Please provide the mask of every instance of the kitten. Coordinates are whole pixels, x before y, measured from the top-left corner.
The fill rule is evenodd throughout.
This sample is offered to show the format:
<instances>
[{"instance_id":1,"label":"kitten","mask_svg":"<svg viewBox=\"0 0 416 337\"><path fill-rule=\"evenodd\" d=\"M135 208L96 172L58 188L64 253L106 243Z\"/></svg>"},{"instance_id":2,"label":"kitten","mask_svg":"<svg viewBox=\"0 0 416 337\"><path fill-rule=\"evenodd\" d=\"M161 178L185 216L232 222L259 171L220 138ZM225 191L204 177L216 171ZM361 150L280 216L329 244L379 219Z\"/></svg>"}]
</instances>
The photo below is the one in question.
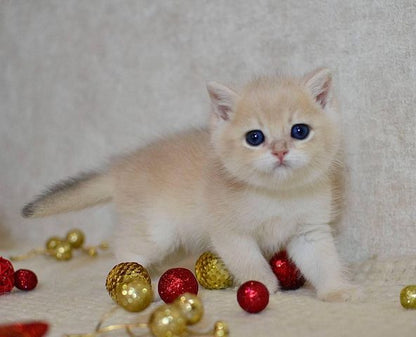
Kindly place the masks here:
<instances>
[{"instance_id":1,"label":"kitten","mask_svg":"<svg viewBox=\"0 0 416 337\"><path fill-rule=\"evenodd\" d=\"M331 72L326 69L319 69L299 79L271 77L256 78L238 92L212 81L207 85L212 107L208 129L187 131L158 141L116 161L106 170L79 176L56 185L23 209L22 214L26 217L39 217L83 208L112 200L116 206L120 225L115 232L115 251L119 261L136 261L148 267L157 264L180 247L192 252L215 251L223 260L238 283L253 279L263 282L272 293L279 289L278 282L267 261L272 254L284 247L307 279L316 289L318 297L324 300L348 300L351 292L336 251L331 226L341 210L342 196L342 158L341 140L333 94Z\"/></svg>"}]
</instances>

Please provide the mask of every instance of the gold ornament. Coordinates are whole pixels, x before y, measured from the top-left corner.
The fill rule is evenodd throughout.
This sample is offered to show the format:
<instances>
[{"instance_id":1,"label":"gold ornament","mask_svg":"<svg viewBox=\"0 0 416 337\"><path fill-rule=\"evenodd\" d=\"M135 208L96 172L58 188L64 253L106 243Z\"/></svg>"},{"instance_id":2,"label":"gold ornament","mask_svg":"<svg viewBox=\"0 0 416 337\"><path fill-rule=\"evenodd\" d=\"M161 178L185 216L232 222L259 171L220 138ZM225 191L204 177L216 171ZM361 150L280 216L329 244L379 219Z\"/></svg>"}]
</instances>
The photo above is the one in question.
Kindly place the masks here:
<instances>
[{"instance_id":1,"label":"gold ornament","mask_svg":"<svg viewBox=\"0 0 416 337\"><path fill-rule=\"evenodd\" d=\"M149 320L149 327L154 337L178 337L183 336L186 332L186 320L182 313L180 309L174 305L162 305L153 312Z\"/></svg>"},{"instance_id":2,"label":"gold ornament","mask_svg":"<svg viewBox=\"0 0 416 337\"><path fill-rule=\"evenodd\" d=\"M409 285L402 289L400 295L400 301L402 306L407 309L416 309L416 285Z\"/></svg>"},{"instance_id":3,"label":"gold ornament","mask_svg":"<svg viewBox=\"0 0 416 337\"><path fill-rule=\"evenodd\" d=\"M97 248L95 247L88 247L90 248L85 248L84 250L89 256L94 257L98 255Z\"/></svg>"},{"instance_id":4,"label":"gold ornament","mask_svg":"<svg viewBox=\"0 0 416 337\"><path fill-rule=\"evenodd\" d=\"M69 231L66 236L66 240L72 247L73 248L77 249L81 247L84 243L85 239L85 235L84 234L81 230L77 229L73 229Z\"/></svg>"},{"instance_id":5,"label":"gold ornament","mask_svg":"<svg viewBox=\"0 0 416 337\"><path fill-rule=\"evenodd\" d=\"M108 248L108 243L103 242L96 246L83 247L85 236L81 230L77 229L71 229L67 234L65 239L60 238L56 236L48 238L45 244L46 249L39 248L33 249L27 253L22 255L14 256L10 257L10 260L15 261L19 261L27 259L36 256L41 255L45 255L55 257L57 260L62 261L70 260L72 257L73 249L81 248L82 251L90 256L95 256L98 254L97 250L99 248L104 250Z\"/></svg>"},{"instance_id":6,"label":"gold ornament","mask_svg":"<svg viewBox=\"0 0 416 337\"><path fill-rule=\"evenodd\" d=\"M229 330L228 326L225 322L221 321L217 321L214 326L214 337L228 337L229 335Z\"/></svg>"},{"instance_id":7,"label":"gold ornament","mask_svg":"<svg viewBox=\"0 0 416 337\"><path fill-rule=\"evenodd\" d=\"M68 260L72 258L72 247L68 242L64 241L57 244L53 252L54 257L58 260L63 261Z\"/></svg>"},{"instance_id":8,"label":"gold ornament","mask_svg":"<svg viewBox=\"0 0 416 337\"><path fill-rule=\"evenodd\" d=\"M47 250L55 250L58 244L59 244L64 241L63 239L55 236L53 236L48 239L45 245Z\"/></svg>"},{"instance_id":9,"label":"gold ornament","mask_svg":"<svg viewBox=\"0 0 416 337\"><path fill-rule=\"evenodd\" d=\"M106 281L106 288L110 295L113 300L116 301L117 287L119 284L128 282L134 279L140 279L147 283L147 284L151 285L151 279L146 269L141 265L135 262L122 262L113 267L107 276Z\"/></svg>"},{"instance_id":10,"label":"gold ornament","mask_svg":"<svg viewBox=\"0 0 416 337\"><path fill-rule=\"evenodd\" d=\"M120 336L120 331L124 329L128 336L144 336L144 334L136 334L132 329L150 329L150 332L153 337L190 337L194 336L205 337L229 337L229 332L228 325L222 321L217 321L214 326L214 329L205 333L193 331L187 328L187 325L191 325L201 320L203 315L203 305L199 298L193 294L186 293L170 304L164 304L156 308L150 316L147 322L136 322L128 324L116 324L104 326L104 322L113 315L119 307L118 305L109 312L105 314L97 325L95 331L87 334L78 334L64 335L67 337L93 337L118 331L118 336ZM127 284L137 283L144 287L145 283L141 280L136 279ZM119 287L121 289L124 285Z\"/></svg>"},{"instance_id":11,"label":"gold ornament","mask_svg":"<svg viewBox=\"0 0 416 337\"><path fill-rule=\"evenodd\" d=\"M122 283L117 286L116 297L116 302L122 307L128 311L133 312L137 312L142 311L150 305L153 300L153 292L150 284L143 280L139 278L140 279L134 279L131 281Z\"/></svg>"},{"instance_id":12,"label":"gold ornament","mask_svg":"<svg viewBox=\"0 0 416 337\"><path fill-rule=\"evenodd\" d=\"M233 283L233 279L231 274L227 269L221 258L210 252L204 252L198 259L195 265L196 277L198 281L204 288L209 289L222 289L226 288L231 287Z\"/></svg>"},{"instance_id":13,"label":"gold ornament","mask_svg":"<svg viewBox=\"0 0 416 337\"><path fill-rule=\"evenodd\" d=\"M201 320L204 312L204 309L201 300L196 295L189 293L185 293L177 298L174 302L174 305L178 307L182 313L185 318L188 325L193 325Z\"/></svg>"},{"instance_id":14,"label":"gold ornament","mask_svg":"<svg viewBox=\"0 0 416 337\"><path fill-rule=\"evenodd\" d=\"M100 249L105 250L109 248L109 244L106 242L102 242L97 246L93 246L81 247L81 250L85 253L92 257L94 257L98 255L98 249Z\"/></svg>"}]
</instances>

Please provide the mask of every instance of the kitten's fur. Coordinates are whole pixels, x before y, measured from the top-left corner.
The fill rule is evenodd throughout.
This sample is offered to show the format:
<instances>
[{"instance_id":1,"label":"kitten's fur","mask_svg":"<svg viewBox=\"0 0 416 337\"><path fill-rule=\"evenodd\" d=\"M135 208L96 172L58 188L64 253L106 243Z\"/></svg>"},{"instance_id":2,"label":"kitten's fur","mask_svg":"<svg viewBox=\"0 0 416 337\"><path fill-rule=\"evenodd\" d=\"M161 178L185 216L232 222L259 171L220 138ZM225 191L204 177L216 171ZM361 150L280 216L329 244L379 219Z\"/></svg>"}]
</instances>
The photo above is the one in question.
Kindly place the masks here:
<instances>
[{"instance_id":1,"label":"kitten's fur","mask_svg":"<svg viewBox=\"0 0 416 337\"><path fill-rule=\"evenodd\" d=\"M119 261L137 261L146 266L158 263L180 247L193 251L213 250L221 256L238 283L252 279L262 281L272 293L278 289L278 282L266 260L275 252L284 246L304 275L316 289L319 298L327 300L342 300L349 297L349 291L335 247L330 225L339 214L342 198L342 176L341 141L333 95L331 73L326 69L319 69L300 79L282 78L259 78L251 82L238 92L217 83L208 83L208 91L213 105L209 129L185 132L161 140L117 161L106 171L82 176L57 185L23 209L23 216L35 217L79 209L102 202L115 201L120 223L116 231L116 253ZM304 140L291 139L291 127L299 122L311 126L310 136ZM255 147L248 145L245 140L246 132L256 129L262 130L265 136L265 143Z\"/></svg>"}]
</instances>

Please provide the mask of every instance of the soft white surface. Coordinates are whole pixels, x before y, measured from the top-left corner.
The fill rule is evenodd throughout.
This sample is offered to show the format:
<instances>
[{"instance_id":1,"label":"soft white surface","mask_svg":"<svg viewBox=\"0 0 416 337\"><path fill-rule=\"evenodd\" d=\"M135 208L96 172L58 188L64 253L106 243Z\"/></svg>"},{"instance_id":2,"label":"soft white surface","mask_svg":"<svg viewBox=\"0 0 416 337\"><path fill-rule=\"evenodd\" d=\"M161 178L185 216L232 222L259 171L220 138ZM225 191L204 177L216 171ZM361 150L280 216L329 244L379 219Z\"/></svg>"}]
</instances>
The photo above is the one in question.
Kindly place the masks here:
<instances>
[{"instance_id":1,"label":"soft white surface","mask_svg":"<svg viewBox=\"0 0 416 337\"><path fill-rule=\"evenodd\" d=\"M416 6L414 0L369 2L360 0L314 1L107 1L4 1L0 2L0 156L0 246L4 256L12 250L21 252L42 245L48 236L64 234L68 228L83 227L90 243L111 237L113 227L111 207L96 208L79 213L38 220L22 220L19 214L21 206L46 185L83 170L99 166L111 156L150 141L153 137L203 123L209 107L205 86L206 79L238 84L255 74L279 71L301 74L323 64L334 69L344 121L349 179L348 207L338 245L342 256L349 261L365 260L375 254L386 258L416 254L416 207L415 143L416 69ZM383 283L371 287L369 301L356 305L323 304L312 298L289 294L274 296L267 311L257 316L244 315L237 306L232 292L214 294L203 292L209 317L229 320L234 336L270 335L295 336L411 335L415 328L414 312L403 312L396 301L401 285L416 282L416 274L413 266L403 280L402 274L388 273ZM51 336L66 332L88 331L111 304L102 286L106 273L112 267L111 256L97 262L47 263L41 258L20 265L36 270L42 281L37 291L29 294L16 293L0 298L0 322L26 318L47 318L54 326ZM403 257L396 261L414 262Z\"/></svg>"},{"instance_id":2,"label":"soft white surface","mask_svg":"<svg viewBox=\"0 0 416 337\"><path fill-rule=\"evenodd\" d=\"M325 303L316 299L313 292L309 289L273 294L265 311L258 314L247 314L237 304L235 290L216 291L200 289L199 294L205 306L204 320L194 330L206 331L211 328L216 320L225 320L230 326L231 336L237 337L300 336L316 337L351 336L379 337L384 336L413 336L416 328L415 312L403 309L400 304L399 295L403 286L414 282L416 273L416 257L413 257L383 261L373 260L353 267L354 280L360 284L366 297L355 303ZM0 297L0 323L39 319L49 322L51 327L49 336L53 337L65 334L92 332L103 314L111 310L114 305L104 286L107 274L116 262L109 251L94 259L87 257L78 257L68 262L59 262L43 257L14 264L16 268L28 268L36 271L39 278L39 286L29 293L15 290L11 293ZM120 309L107 323L114 324L138 321L146 322L153 308L162 303L158 302L141 314L130 314ZM121 332L110 336L124 336Z\"/></svg>"}]
</instances>

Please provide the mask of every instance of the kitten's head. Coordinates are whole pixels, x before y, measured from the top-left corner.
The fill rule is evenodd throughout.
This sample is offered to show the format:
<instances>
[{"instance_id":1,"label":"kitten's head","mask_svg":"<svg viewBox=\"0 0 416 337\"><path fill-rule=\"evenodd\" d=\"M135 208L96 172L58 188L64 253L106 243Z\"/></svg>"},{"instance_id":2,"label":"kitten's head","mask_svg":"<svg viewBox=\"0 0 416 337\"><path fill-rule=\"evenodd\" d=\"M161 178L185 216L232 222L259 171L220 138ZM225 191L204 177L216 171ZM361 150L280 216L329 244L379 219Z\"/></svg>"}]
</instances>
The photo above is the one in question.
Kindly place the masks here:
<instances>
[{"instance_id":1,"label":"kitten's head","mask_svg":"<svg viewBox=\"0 0 416 337\"><path fill-rule=\"evenodd\" d=\"M212 103L211 140L216 153L227 170L234 178L256 186L286 189L313 181L321 177L335 162L335 157L340 147L340 136L336 121L337 117L333 102L331 72L327 69L319 69L300 79L278 78L259 78L251 82L238 92L215 82L208 83L208 89Z\"/></svg>"}]
</instances>

